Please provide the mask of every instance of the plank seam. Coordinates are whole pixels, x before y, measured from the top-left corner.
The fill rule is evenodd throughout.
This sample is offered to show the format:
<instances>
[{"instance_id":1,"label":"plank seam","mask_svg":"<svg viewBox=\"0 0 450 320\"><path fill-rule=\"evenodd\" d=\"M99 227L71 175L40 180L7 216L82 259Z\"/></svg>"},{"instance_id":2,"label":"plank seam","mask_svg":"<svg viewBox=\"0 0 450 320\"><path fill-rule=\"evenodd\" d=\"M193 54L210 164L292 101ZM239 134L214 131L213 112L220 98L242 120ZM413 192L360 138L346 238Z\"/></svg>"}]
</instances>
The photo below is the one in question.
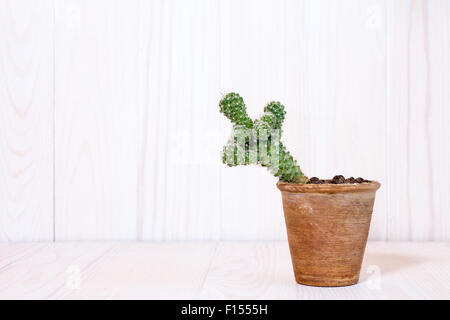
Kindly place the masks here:
<instances>
[{"instance_id":1,"label":"plank seam","mask_svg":"<svg viewBox=\"0 0 450 320\"><path fill-rule=\"evenodd\" d=\"M56 185L56 81L55 83L56 75L56 5L55 0L53 0L53 18L52 22L53 36L53 81L53 125L52 140L53 145L52 148L53 156L52 154L53 166L52 170L53 177L53 181L52 179L53 185L53 197L52 201L53 211L53 242L56 242L56 189L55 191Z\"/></svg>"}]
</instances>

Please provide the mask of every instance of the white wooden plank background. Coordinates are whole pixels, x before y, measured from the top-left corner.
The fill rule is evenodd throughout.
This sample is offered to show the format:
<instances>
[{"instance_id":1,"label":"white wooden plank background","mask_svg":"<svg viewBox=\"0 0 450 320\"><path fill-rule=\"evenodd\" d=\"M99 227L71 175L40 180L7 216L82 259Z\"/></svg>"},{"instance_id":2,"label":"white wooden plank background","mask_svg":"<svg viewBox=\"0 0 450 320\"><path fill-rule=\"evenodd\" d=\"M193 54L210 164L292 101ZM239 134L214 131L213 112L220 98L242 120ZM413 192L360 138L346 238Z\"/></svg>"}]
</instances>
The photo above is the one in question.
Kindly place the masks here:
<instances>
[{"instance_id":1,"label":"white wooden plank background","mask_svg":"<svg viewBox=\"0 0 450 320\"><path fill-rule=\"evenodd\" d=\"M303 13L298 19L303 22L298 33L298 46L301 51L297 73L301 77L291 91L299 87L299 100L294 102L291 108L296 110L296 116L287 123L296 134L285 133L289 145L296 146L295 150L306 172L321 177L332 177L337 174L356 177L360 176L385 182L385 153L386 125L385 116L386 84L385 1L355 1L335 2L333 1L305 1L302 7L289 10ZM371 239L386 239L386 189L383 182L383 186L377 193L370 235Z\"/></svg>"},{"instance_id":2,"label":"white wooden plank background","mask_svg":"<svg viewBox=\"0 0 450 320\"><path fill-rule=\"evenodd\" d=\"M112 0L15 1L1 0L0 54L0 241L128 239L132 240L285 239L280 193L275 186L276 180L261 168L225 168L220 162L220 151L230 132L229 121L219 114L217 105L221 92L238 91L245 97L251 117L258 117L266 102L275 99L285 104L288 114L284 129L284 140L307 174L327 177L337 174L360 176L378 180L383 184L377 195L370 238L381 240L450 240L449 165L450 4L447 0L361 0L301 0L228 1L214 0Z\"/></svg>"},{"instance_id":3,"label":"white wooden plank background","mask_svg":"<svg viewBox=\"0 0 450 320\"><path fill-rule=\"evenodd\" d=\"M136 234L137 141L137 96L136 92L137 56L137 1L55 1L55 125L55 236L56 240L76 239L80 240L93 239L134 239Z\"/></svg>"},{"instance_id":4,"label":"white wooden plank background","mask_svg":"<svg viewBox=\"0 0 450 320\"><path fill-rule=\"evenodd\" d=\"M139 80L140 118L139 125L139 150L138 173L138 208L137 215L139 223L137 233L137 239L220 239L220 167L218 163L222 146L219 129L221 117L217 110L220 88L220 10L218 1L199 0L189 1L178 0L176 1L140 1L139 6Z\"/></svg>"},{"instance_id":5,"label":"white wooden plank background","mask_svg":"<svg viewBox=\"0 0 450 320\"><path fill-rule=\"evenodd\" d=\"M449 139L450 135L450 94L448 89L450 85L450 1L434 1L390 1L388 9L388 38L389 46L387 115L388 119L387 135L388 139L387 172L388 204L387 238L407 240L442 240L450 238L450 206L448 181L450 177Z\"/></svg>"},{"instance_id":6,"label":"white wooden plank background","mask_svg":"<svg viewBox=\"0 0 450 320\"><path fill-rule=\"evenodd\" d=\"M10 1L0 0L0 241L32 241L53 240L53 93L53 29L53 0L35 1Z\"/></svg>"},{"instance_id":7,"label":"white wooden plank background","mask_svg":"<svg viewBox=\"0 0 450 320\"><path fill-rule=\"evenodd\" d=\"M322 288L299 285L295 282L287 242L246 242L148 243L94 243L79 242L32 245L14 244L0 244L0 298L5 299L301 299L450 299L450 257L447 253L450 248L449 243L372 242L368 244L361 271L360 282L352 286L336 288Z\"/></svg>"}]
</instances>

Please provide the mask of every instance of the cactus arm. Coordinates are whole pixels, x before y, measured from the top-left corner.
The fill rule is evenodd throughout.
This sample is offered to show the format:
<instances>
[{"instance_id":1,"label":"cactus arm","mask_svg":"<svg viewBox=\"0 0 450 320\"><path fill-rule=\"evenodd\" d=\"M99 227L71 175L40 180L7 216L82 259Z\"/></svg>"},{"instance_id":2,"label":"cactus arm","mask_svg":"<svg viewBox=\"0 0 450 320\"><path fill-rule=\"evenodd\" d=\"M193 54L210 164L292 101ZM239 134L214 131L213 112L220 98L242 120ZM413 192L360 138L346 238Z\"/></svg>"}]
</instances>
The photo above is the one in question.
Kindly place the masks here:
<instances>
[{"instance_id":1,"label":"cactus arm","mask_svg":"<svg viewBox=\"0 0 450 320\"><path fill-rule=\"evenodd\" d=\"M266 105L264 109L265 114L263 115L262 120L270 125L271 128L276 129L281 129L286 114L284 105L277 101L273 101Z\"/></svg>"},{"instance_id":2,"label":"cactus arm","mask_svg":"<svg viewBox=\"0 0 450 320\"><path fill-rule=\"evenodd\" d=\"M279 171L274 175L279 177L281 181L287 182L304 184L308 181L308 177L304 175L302 171L290 153L286 149L284 145L280 142L279 148L280 152L279 161Z\"/></svg>"},{"instance_id":3,"label":"cactus arm","mask_svg":"<svg viewBox=\"0 0 450 320\"><path fill-rule=\"evenodd\" d=\"M257 128L260 133L258 136L259 145L258 154L260 159L259 164L267 168L274 176L279 177L280 181L292 183L299 183L303 184L308 181L308 177L304 175L297 163L281 141L281 128L285 113L284 111L284 107L278 103L278 106L283 107L276 110L269 108L271 104L268 105L265 110L265 114L260 119L255 121L255 128ZM267 137L264 136L263 132L271 132ZM278 152L272 152L272 148L277 149L278 147ZM268 147L261 147L265 144ZM276 111L273 114L272 110Z\"/></svg>"},{"instance_id":4,"label":"cactus arm","mask_svg":"<svg viewBox=\"0 0 450 320\"><path fill-rule=\"evenodd\" d=\"M243 99L239 94L235 93L229 93L221 99L219 104L220 110L233 124L238 125L242 125L248 128L253 128L253 122L247 114L246 106Z\"/></svg>"}]
</instances>

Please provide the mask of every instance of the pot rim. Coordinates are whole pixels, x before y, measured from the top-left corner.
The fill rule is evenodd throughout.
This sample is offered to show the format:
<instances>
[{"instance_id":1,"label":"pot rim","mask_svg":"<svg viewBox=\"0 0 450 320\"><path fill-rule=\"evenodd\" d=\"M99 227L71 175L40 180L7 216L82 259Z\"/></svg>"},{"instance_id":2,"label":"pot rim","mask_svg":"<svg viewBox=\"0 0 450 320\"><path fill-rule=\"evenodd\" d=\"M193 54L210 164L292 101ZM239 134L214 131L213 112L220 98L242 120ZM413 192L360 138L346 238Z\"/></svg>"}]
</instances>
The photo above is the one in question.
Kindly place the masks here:
<instances>
[{"instance_id":1,"label":"pot rim","mask_svg":"<svg viewBox=\"0 0 450 320\"><path fill-rule=\"evenodd\" d=\"M344 184L300 184L292 183L278 182L277 185L278 189L283 192L300 193L324 193L328 194L339 193L352 193L367 192L369 191L374 192L380 188L381 184L377 181L371 181L366 183Z\"/></svg>"}]
</instances>

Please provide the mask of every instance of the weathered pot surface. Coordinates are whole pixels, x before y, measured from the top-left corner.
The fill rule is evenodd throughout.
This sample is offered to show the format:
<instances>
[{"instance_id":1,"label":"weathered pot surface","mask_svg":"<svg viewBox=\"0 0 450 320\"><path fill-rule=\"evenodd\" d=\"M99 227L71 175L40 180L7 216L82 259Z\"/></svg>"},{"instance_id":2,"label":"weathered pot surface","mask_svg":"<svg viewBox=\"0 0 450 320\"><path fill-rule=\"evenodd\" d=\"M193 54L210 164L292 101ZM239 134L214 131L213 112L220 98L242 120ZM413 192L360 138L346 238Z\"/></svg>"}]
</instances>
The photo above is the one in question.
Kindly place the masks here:
<instances>
[{"instance_id":1,"label":"weathered pot surface","mask_svg":"<svg viewBox=\"0 0 450 320\"><path fill-rule=\"evenodd\" d=\"M313 286L345 286L354 284L358 282L370 225L376 190L380 187L380 183L373 181L368 183L354 184L302 184L278 183L277 187L281 190L288 237L295 278L298 283Z\"/></svg>"}]
</instances>

